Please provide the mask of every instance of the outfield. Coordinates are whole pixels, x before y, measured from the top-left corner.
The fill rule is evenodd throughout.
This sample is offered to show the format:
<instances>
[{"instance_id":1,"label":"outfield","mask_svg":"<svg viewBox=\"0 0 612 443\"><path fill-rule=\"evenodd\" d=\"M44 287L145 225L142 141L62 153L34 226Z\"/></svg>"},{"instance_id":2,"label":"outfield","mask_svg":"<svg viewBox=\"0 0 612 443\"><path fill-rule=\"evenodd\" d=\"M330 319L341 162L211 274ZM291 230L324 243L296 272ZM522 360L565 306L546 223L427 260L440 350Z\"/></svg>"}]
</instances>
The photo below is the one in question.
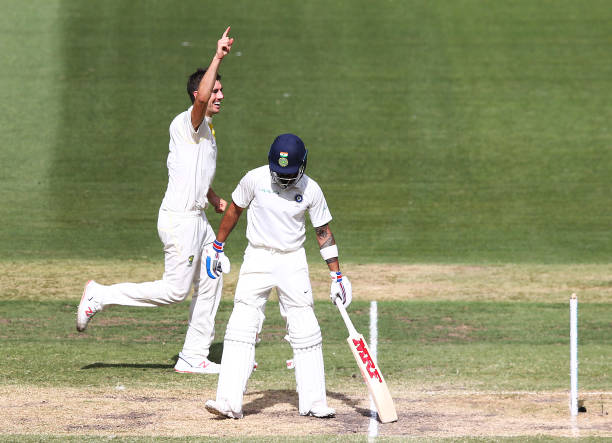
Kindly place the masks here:
<instances>
[{"instance_id":1,"label":"outfield","mask_svg":"<svg viewBox=\"0 0 612 443\"><path fill-rule=\"evenodd\" d=\"M203 411L202 402L214 394L216 378L181 376L171 371L186 328L187 304L152 310L113 309L99 315L85 335L74 332L75 311L84 282L91 277L104 283L158 279L163 271L161 247L155 228L157 212L167 181L165 165L169 121L188 105L183 83L192 69L208 63L217 37L230 24L237 42L222 71L226 98L215 125L220 151L214 189L227 199L243 172L264 163L269 144L279 132L298 132L309 148L308 173L322 185L334 218L332 226L356 294L350 311L359 329L367 333L369 301L379 301L379 361L396 399L401 421L378 429L388 439L597 438L612 437L612 260L612 128L612 64L609 59L611 10L607 1L589 1L588 6L567 0L485 2L476 0L440 1L323 2L239 1L227 5L190 1L174 5L161 1L3 1L0 78L1 179L0 338L4 355L0 369L0 440L140 438L164 441L183 437L244 438L250 433L265 441L294 437L361 441L368 438L369 403L345 342L345 328L326 296L325 272L312 234L306 244L322 330L329 395L339 417L329 421L298 419L293 372L283 368L290 351L274 299L268 308L264 339L256 351L260 366L248 388L243 422L217 421ZM576 291L580 300L580 395L588 409L573 423L569 417L569 296ZM245 239L243 219L225 248L234 263L220 310L213 358L218 360Z\"/></svg>"}]
</instances>

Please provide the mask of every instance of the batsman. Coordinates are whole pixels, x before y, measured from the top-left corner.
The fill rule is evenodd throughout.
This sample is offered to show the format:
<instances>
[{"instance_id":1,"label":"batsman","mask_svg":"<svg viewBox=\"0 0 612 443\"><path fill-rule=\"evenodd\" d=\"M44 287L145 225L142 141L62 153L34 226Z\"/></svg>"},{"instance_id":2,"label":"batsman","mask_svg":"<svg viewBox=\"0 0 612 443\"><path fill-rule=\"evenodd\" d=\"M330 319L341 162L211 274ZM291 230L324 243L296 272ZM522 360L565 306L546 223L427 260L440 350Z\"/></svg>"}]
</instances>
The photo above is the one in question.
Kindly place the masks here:
<instances>
[{"instance_id":1,"label":"batsman","mask_svg":"<svg viewBox=\"0 0 612 443\"><path fill-rule=\"evenodd\" d=\"M321 189L315 181L304 173L307 161L307 151L302 140L294 134L282 134L275 139L269 151L268 164L250 171L242 178L232 194L232 201L222 220L214 244L206 253L207 273L210 279L218 278L229 268L229 262L224 253L224 243L244 210L248 208L246 234L248 242L236 289L233 310L226 329L216 400L208 400L205 407L209 412L223 417L242 418L243 395L253 368L256 338L263 324L266 303L273 288L277 290L281 315L285 319L289 341L293 349L297 389L299 400L299 414L323 418L335 416L335 411L327 405L321 331L313 309L313 297L305 251L303 245L305 238L305 214L309 213L310 221L315 229L321 255L328 265L331 279L330 297L334 300L339 296L344 306L348 306L352 299L350 282L340 271L337 246L329 226L332 217Z\"/></svg>"}]
</instances>

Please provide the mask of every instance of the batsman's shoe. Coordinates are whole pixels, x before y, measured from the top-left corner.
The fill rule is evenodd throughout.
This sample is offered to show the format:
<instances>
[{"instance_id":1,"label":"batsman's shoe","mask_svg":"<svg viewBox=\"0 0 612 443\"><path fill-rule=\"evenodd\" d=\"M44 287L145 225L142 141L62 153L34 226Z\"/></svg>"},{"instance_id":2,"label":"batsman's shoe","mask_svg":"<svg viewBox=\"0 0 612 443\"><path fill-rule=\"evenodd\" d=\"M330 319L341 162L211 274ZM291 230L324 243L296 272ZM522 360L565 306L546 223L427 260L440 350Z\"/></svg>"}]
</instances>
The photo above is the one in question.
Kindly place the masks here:
<instances>
[{"instance_id":1,"label":"batsman's shoe","mask_svg":"<svg viewBox=\"0 0 612 443\"><path fill-rule=\"evenodd\" d=\"M228 406L214 400L207 400L205 404L206 410L211 413L225 418L229 418L240 419L244 417L242 412L237 413L231 410Z\"/></svg>"},{"instance_id":2,"label":"batsman's shoe","mask_svg":"<svg viewBox=\"0 0 612 443\"><path fill-rule=\"evenodd\" d=\"M335 411L334 409L327 406L317 406L312 408L309 412L305 414L301 414L301 415L317 417L318 418L331 418L335 416Z\"/></svg>"},{"instance_id":3,"label":"batsman's shoe","mask_svg":"<svg viewBox=\"0 0 612 443\"><path fill-rule=\"evenodd\" d=\"M184 357L180 352L179 356L174 368L176 372L181 373L211 374L218 374L220 371L220 365L207 359L207 358L195 360Z\"/></svg>"},{"instance_id":4,"label":"batsman's shoe","mask_svg":"<svg viewBox=\"0 0 612 443\"><path fill-rule=\"evenodd\" d=\"M95 295L95 289L98 284L94 280L90 280L86 283L77 313L77 331L81 332L85 330L89 322L97 312L102 311L102 306L99 300Z\"/></svg>"}]
</instances>

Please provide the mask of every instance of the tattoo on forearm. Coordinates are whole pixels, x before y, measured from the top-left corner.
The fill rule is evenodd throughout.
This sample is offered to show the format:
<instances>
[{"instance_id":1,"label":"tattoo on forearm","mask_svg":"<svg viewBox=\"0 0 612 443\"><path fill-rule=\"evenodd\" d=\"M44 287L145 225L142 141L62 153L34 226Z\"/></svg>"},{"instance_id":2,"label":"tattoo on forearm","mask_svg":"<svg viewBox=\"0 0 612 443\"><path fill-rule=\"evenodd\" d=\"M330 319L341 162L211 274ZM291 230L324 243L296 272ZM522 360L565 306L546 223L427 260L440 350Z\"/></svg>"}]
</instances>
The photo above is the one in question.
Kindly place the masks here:
<instances>
[{"instance_id":1,"label":"tattoo on forearm","mask_svg":"<svg viewBox=\"0 0 612 443\"><path fill-rule=\"evenodd\" d=\"M326 239L325 242L320 245L320 248L324 248L335 244L335 241L333 235L330 235L329 238Z\"/></svg>"},{"instance_id":2,"label":"tattoo on forearm","mask_svg":"<svg viewBox=\"0 0 612 443\"><path fill-rule=\"evenodd\" d=\"M321 249L325 247L330 246L335 244L335 240L327 224L326 225L316 228L316 232Z\"/></svg>"},{"instance_id":3,"label":"tattoo on forearm","mask_svg":"<svg viewBox=\"0 0 612 443\"><path fill-rule=\"evenodd\" d=\"M327 235L327 230L328 226L327 224L320 227L315 228L316 234L318 238L325 238Z\"/></svg>"},{"instance_id":4,"label":"tattoo on forearm","mask_svg":"<svg viewBox=\"0 0 612 443\"><path fill-rule=\"evenodd\" d=\"M325 260L326 263L329 264L336 262L338 262L338 257L335 257Z\"/></svg>"}]
</instances>

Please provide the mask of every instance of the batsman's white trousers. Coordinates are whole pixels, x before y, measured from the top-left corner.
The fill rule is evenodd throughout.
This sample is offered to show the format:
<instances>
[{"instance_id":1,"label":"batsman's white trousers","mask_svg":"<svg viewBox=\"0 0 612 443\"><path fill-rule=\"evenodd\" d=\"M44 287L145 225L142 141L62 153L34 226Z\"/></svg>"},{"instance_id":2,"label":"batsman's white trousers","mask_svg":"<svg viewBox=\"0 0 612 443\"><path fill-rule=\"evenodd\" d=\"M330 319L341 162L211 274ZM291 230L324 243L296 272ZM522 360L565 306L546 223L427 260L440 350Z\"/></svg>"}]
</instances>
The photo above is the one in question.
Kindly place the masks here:
<instances>
[{"instance_id":1,"label":"batsman's white trousers","mask_svg":"<svg viewBox=\"0 0 612 443\"><path fill-rule=\"evenodd\" d=\"M241 267L235 294L235 303L244 303L259 309L263 317L266 302L272 289L276 287L279 297L280 308L282 316L286 318L287 309L293 307L313 307L313 297L305 251L302 247L294 252L280 252L272 249L249 246L245 250L243 263Z\"/></svg>"},{"instance_id":2,"label":"batsman's white trousers","mask_svg":"<svg viewBox=\"0 0 612 443\"><path fill-rule=\"evenodd\" d=\"M313 297L305 252L303 248L292 252L281 252L249 245L245 252L236 289L233 311L228 324L224 341L224 350L221 364L216 401L224 408L228 408L238 415L242 413L243 394L252 371L256 338L256 333L260 331L263 323L266 303L273 288L277 289L281 314L287 322L287 329L296 364L296 381L298 390L300 414L304 415L311 411L327 408L321 332L313 310Z\"/></svg>"},{"instance_id":3,"label":"batsman's white trousers","mask_svg":"<svg viewBox=\"0 0 612 443\"><path fill-rule=\"evenodd\" d=\"M205 262L202 258L204 246L214 241L215 233L202 211L182 213L160 210L158 218L158 234L164 246L165 270L161 280L143 283L122 283L109 286L102 286L102 307L113 305L152 307L180 302L186 299L193 283L194 289L190 307L188 328L182 353L187 358L204 358L208 356L210 346L214 338L214 321L221 297L222 289L222 276L214 280L206 277Z\"/></svg>"}]
</instances>

